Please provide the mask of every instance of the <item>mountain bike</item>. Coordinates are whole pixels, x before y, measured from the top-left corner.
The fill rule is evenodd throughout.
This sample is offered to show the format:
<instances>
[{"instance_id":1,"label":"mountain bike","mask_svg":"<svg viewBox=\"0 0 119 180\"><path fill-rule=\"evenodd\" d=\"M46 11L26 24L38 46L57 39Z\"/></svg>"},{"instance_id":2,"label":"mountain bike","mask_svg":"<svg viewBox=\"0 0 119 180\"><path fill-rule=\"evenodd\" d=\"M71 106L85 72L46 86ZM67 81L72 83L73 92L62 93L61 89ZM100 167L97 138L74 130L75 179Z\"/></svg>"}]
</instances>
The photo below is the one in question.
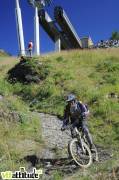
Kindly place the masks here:
<instances>
[{"instance_id":1,"label":"mountain bike","mask_svg":"<svg viewBox=\"0 0 119 180\"><path fill-rule=\"evenodd\" d=\"M98 161L98 155L97 150L95 147L95 152L94 152L92 153L89 147L89 145L86 138L84 133L83 133L81 129L78 129L76 126L73 131L73 136L72 140L68 143L68 150L70 157L74 160L77 165L85 168L89 167L92 163L93 162L94 154L95 153L95 160ZM68 126L68 130L70 128L71 130L71 126Z\"/></svg>"}]
</instances>

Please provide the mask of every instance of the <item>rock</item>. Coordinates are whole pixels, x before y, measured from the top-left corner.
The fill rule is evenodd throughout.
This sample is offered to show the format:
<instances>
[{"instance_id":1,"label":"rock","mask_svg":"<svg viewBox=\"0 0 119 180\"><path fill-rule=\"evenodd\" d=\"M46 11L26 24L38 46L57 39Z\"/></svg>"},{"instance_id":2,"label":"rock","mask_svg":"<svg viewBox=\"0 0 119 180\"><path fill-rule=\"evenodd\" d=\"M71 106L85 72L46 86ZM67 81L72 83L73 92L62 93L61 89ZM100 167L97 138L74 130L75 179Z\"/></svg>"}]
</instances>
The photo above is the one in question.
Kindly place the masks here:
<instances>
[{"instance_id":1,"label":"rock","mask_svg":"<svg viewBox=\"0 0 119 180\"><path fill-rule=\"evenodd\" d=\"M51 163L49 162L47 162L45 167L47 168L52 167Z\"/></svg>"},{"instance_id":2,"label":"rock","mask_svg":"<svg viewBox=\"0 0 119 180\"><path fill-rule=\"evenodd\" d=\"M117 99L118 97L118 95L116 93L112 92L107 95L105 96L108 98L113 98Z\"/></svg>"},{"instance_id":3,"label":"rock","mask_svg":"<svg viewBox=\"0 0 119 180\"><path fill-rule=\"evenodd\" d=\"M39 83L41 81L39 77L37 76L30 75L26 75L25 78L27 82L34 82Z\"/></svg>"},{"instance_id":4,"label":"rock","mask_svg":"<svg viewBox=\"0 0 119 180\"><path fill-rule=\"evenodd\" d=\"M47 148L45 149L43 149L39 156L41 157L39 158L48 159L54 159L55 157L54 153L49 149Z\"/></svg>"},{"instance_id":5,"label":"rock","mask_svg":"<svg viewBox=\"0 0 119 180\"><path fill-rule=\"evenodd\" d=\"M0 101L4 100L3 99L3 96L1 94L0 96Z\"/></svg>"}]
</instances>

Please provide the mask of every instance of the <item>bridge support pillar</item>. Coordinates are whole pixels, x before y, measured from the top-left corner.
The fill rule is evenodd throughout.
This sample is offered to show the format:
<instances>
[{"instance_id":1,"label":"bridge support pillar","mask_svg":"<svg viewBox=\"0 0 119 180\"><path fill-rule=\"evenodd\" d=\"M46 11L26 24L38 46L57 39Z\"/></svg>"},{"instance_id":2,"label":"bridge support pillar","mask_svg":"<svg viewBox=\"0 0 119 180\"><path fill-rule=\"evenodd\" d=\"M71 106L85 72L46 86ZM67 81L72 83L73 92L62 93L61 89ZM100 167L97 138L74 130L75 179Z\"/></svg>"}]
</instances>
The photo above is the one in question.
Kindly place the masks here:
<instances>
[{"instance_id":1,"label":"bridge support pillar","mask_svg":"<svg viewBox=\"0 0 119 180\"><path fill-rule=\"evenodd\" d=\"M40 55L40 49L39 45L40 41L39 32L39 20L38 13L38 9L39 8L35 7L35 11L34 24L34 43L35 55L38 56Z\"/></svg>"},{"instance_id":2,"label":"bridge support pillar","mask_svg":"<svg viewBox=\"0 0 119 180\"><path fill-rule=\"evenodd\" d=\"M57 39L56 37L55 44L55 50L56 52L60 52L61 50L61 40L59 36Z\"/></svg>"},{"instance_id":3,"label":"bridge support pillar","mask_svg":"<svg viewBox=\"0 0 119 180\"><path fill-rule=\"evenodd\" d=\"M19 3L19 0L16 0L16 9L15 7L16 21L17 33L18 39L19 51L21 52L19 52L21 56L24 56L25 54L25 49L24 38L23 29L22 18L21 11Z\"/></svg>"}]
</instances>

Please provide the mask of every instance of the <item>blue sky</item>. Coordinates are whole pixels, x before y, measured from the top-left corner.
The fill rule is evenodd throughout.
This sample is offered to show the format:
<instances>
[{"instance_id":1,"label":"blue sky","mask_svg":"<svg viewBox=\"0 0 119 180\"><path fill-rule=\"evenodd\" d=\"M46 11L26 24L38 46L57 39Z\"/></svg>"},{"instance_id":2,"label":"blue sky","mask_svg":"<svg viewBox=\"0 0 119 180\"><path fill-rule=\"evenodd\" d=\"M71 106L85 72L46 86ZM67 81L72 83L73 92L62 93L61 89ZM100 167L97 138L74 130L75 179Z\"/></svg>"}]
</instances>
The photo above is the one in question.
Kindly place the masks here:
<instances>
[{"instance_id":1,"label":"blue sky","mask_svg":"<svg viewBox=\"0 0 119 180\"><path fill-rule=\"evenodd\" d=\"M53 15L53 7L57 5L61 5L64 9L69 17L69 18L74 26L80 38L81 37L89 35L90 35L95 43L102 39L108 39L110 36L112 31L116 30L119 31L119 0L54 0L49 10L48 10L51 16ZM0 48L1 48L14 55L18 55L18 50L17 35L16 31L15 10L15 0L0 0ZM32 8L28 5L27 0L20 0L20 5L22 13L23 24L24 26L25 45L27 48L27 45L28 41L32 39L33 40L34 35L33 31L33 27L34 9ZM42 53L52 51L54 50L54 44L40 26L41 47L41 51Z\"/></svg>"}]
</instances>

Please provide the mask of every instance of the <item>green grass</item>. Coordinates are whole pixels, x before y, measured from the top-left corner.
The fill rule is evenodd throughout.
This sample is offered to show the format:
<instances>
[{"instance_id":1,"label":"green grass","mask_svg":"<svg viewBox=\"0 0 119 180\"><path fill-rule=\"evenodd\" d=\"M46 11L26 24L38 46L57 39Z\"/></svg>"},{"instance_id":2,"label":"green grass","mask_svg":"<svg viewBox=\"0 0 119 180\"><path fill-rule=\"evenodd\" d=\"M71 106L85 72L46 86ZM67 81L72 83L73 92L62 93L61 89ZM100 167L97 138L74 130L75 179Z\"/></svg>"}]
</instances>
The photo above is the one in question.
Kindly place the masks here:
<instances>
[{"instance_id":1,"label":"green grass","mask_svg":"<svg viewBox=\"0 0 119 180\"><path fill-rule=\"evenodd\" d=\"M22 164L23 158L27 155L37 154L36 153L40 148L40 144L42 144L41 135L40 125L40 121L38 115L35 113L30 112L26 105L18 98L10 96L11 97L3 97L6 99L1 102L0 103L0 133L0 141L1 153L0 157L1 159L4 155L5 156L5 160L3 160L0 166L0 171L5 170L11 170L9 169L15 170L18 166Z\"/></svg>"},{"instance_id":2,"label":"green grass","mask_svg":"<svg viewBox=\"0 0 119 180\"><path fill-rule=\"evenodd\" d=\"M63 115L63 112L65 104L65 99L68 93L75 93L78 98L89 105L89 108L91 112L89 123L91 133L93 134L94 141L98 144L104 146L108 148L119 148L119 122L118 118L119 112L119 49L111 49L109 50L89 50L83 51L79 50L46 55L42 57L38 58L34 58L27 62L26 66L31 68L36 73L41 77L41 81L37 83L25 83L18 81L12 84L7 80L7 72L16 64L15 59L7 64L7 66L2 60L0 75L1 75L0 86L0 93L5 97L7 104L9 110L16 111L22 115L23 122L18 124L18 132L17 136L21 139L23 137L27 137L31 136L31 139L39 143L40 136L35 140L36 135L39 130L37 130L37 121L32 121L33 125L29 119L30 112L28 110L42 112L59 115ZM41 62L43 68L39 69L36 65ZM113 92L116 96L112 98L108 96ZM7 132L8 139L13 136ZM23 135L19 133L22 131Z\"/></svg>"},{"instance_id":3,"label":"green grass","mask_svg":"<svg viewBox=\"0 0 119 180\"><path fill-rule=\"evenodd\" d=\"M0 83L0 96L1 94L2 98L0 101L0 159L2 159L0 165L0 171L12 170L16 170L20 168L19 167L23 166L27 167L29 165L23 160L26 155L30 155L35 154L40 151L41 144L43 144L41 137L40 121L37 113L34 113L29 110L29 106L23 101L21 97L14 94L14 88L16 87L18 91L18 88L16 84L13 88L13 86L6 79L6 77L8 70L16 64L16 58L8 58L10 59L1 58L0 69L1 67L0 76L1 76ZM19 87L20 89L20 85L19 83Z\"/></svg>"},{"instance_id":4,"label":"green grass","mask_svg":"<svg viewBox=\"0 0 119 180\"><path fill-rule=\"evenodd\" d=\"M47 64L47 68L40 69L40 74L45 74L45 78L39 83L25 84L25 85L18 82L12 86L12 93L21 96L26 103L30 104L31 110L36 110L42 112L50 113L58 115L62 115L65 104L64 100L68 93L75 93L79 99L84 102L88 103L91 111L91 119L90 123L91 127L92 127L101 122L104 127L110 132L109 137L113 140L111 137L112 136L116 139L118 135L115 132L115 124L118 120L118 107L119 109L118 99L114 98L107 98L108 94L112 93L112 92L118 95L119 85L119 56L117 56L118 50L112 50L108 51L98 50L99 51L93 50L95 51L79 51L65 52L61 54L54 54L49 56L45 56L39 59L39 62L42 62L42 64ZM29 62L29 66L35 67L37 72L39 73L35 65L38 60L37 59L33 59ZM101 130L99 133L98 141L102 141L102 136L106 133ZM93 127L91 132L95 131ZM104 141L105 144L105 138Z\"/></svg>"},{"instance_id":5,"label":"green grass","mask_svg":"<svg viewBox=\"0 0 119 180\"><path fill-rule=\"evenodd\" d=\"M18 81L12 84L3 79L1 81L1 93L8 94L9 91L11 94L21 97L24 102L29 106L32 111L36 111L54 114L62 116L63 114L65 103L65 99L68 93L75 93L78 98L79 99L88 104L91 112L91 114L89 123L91 131L94 135L94 138L97 143L102 144L106 146L118 146L119 142L118 130L118 123L119 103L118 98L108 98L108 95L112 93L116 94L117 97L119 97L119 60L118 49L114 49L110 50L105 50L77 51L64 52L61 54L52 54L38 58L29 59L24 62L24 67L29 67L30 71L38 75L42 80L38 83L33 83L35 82L25 84ZM41 64L39 68L38 64Z\"/></svg>"}]
</instances>

